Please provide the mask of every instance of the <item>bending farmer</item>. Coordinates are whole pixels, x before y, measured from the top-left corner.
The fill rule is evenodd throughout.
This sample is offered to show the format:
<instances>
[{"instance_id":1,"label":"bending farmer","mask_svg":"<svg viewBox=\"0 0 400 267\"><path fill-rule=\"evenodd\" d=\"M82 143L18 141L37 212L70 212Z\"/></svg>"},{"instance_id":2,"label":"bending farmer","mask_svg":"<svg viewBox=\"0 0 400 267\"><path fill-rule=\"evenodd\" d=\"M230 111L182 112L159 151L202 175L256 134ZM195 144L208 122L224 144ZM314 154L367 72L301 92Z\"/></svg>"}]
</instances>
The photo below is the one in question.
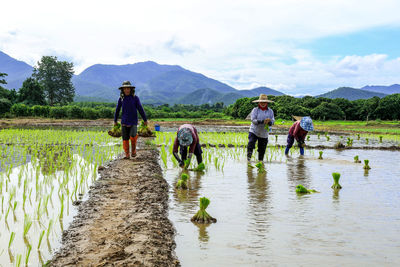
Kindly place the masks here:
<instances>
[{"instance_id":1,"label":"bending farmer","mask_svg":"<svg viewBox=\"0 0 400 267\"><path fill-rule=\"evenodd\" d=\"M256 142L258 141L258 156L259 162L263 160L266 149L268 142L269 127L273 125L275 121L274 117L274 113L272 109L268 108L268 103L272 102L274 101L268 100L268 96L264 94L260 94L259 99L252 102L258 103L258 107L254 108L251 113L251 124L248 138L249 140L247 148L247 160L250 161L252 156L253 151L255 147Z\"/></svg>"},{"instance_id":2,"label":"bending farmer","mask_svg":"<svg viewBox=\"0 0 400 267\"><path fill-rule=\"evenodd\" d=\"M180 167L185 167L184 161L188 158L189 161L187 167L190 163L193 152L196 156L198 164L202 163L202 151L201 147L199 143L199 139L198 134L196 129L193 125L189 124L185 124L180 126L177 133L177 137L175 139L173 149L173 154L178 162ZM178 147L181 155L182 159L178 156ZM189 146L189 156L187 154Z\"/></svg>"},{"instance_id":3,"label":"bending farmer","mask_svg":"<svg viewBox=\"0 0 400 267\"><path fill-rule=\"evenodd\" d=\"M300 154L304 156L304 151L305 143L304 141L308 131L312 131L314 130L312 120L311 118L307 116L308 117L302 117L300 121L297 121L290 127L287 139L287 145L285 151L285 155L288 155L290 149L293 145L295 139L296 140L300 149Z\"/></svg>"},{"instance_id":4,"label":"bending farmer","mask_svg":"<svg viewBox=\"0 0 400 267\"><path fill-rule=\"evenodd\" d=\"M124 81L120 88L121 92L116 109L114 119L114 125L118 124L117 123L121 107L122 107L122 114L121 119L123 146L125 153L124 159L130 159L129 148L129 139L131 142L132 149L131 156L136 158L136 145L138 136L137 133L138 117L137 112L138 110L143 120L145 125L147 125L147 120L145 112L142 106L138 96L135 95L135 87L128 81Z\"/></svg>"}]
</instances>

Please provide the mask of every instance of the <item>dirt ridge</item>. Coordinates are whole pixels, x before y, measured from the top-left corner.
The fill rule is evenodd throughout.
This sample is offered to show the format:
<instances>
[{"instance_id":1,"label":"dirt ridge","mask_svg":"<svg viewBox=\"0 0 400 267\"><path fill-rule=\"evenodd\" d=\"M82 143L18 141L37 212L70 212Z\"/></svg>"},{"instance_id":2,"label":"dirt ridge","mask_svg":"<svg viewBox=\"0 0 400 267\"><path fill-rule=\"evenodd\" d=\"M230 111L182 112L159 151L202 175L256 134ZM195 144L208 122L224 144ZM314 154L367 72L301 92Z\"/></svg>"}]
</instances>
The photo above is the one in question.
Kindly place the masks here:
<instances>
[{"instance_id":1,"label":"dirt ridge","mask_svg":"<svg viewBox=\"0 0 400 267\"><path fill-rule=\"evenodd\" d=\"M48 266L180 266L174 251L176 245L174 240L175 230L168 218L168 185L162 176L162 170L158 162L159 152L154 149L139 149L137 158L129 160L118 159L111 162L105 167L98 170L101 176L95 183L89 192L89 198L80 204L78 214L74 219L68 230L64 231L62 239L62 247L54 256Z\"/></svg>"}]
</instances>

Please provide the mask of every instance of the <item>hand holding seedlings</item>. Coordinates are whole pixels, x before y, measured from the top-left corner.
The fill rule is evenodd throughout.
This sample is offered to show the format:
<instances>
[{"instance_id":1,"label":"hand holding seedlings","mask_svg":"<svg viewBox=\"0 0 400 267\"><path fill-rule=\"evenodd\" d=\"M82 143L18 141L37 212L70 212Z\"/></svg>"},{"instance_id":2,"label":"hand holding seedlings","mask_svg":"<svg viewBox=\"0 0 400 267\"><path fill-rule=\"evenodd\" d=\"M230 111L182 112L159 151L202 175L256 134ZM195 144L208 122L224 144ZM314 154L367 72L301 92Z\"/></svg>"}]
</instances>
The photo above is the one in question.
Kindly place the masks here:
<instances>
[{"instance_id":1,"label":"hand holding seedlings","mask_svg":"<svg viewBox=\"0 0 400 267\"><path fill-rule=\"evenodd\" d=\"M334 183L331 188L334 189L340 189L343 187L339 184L340 174L341 173L332 173L333 178L334 182Z\"/></svg>"},{"instance_id":2,"label":"hand holding seedlings","mask_svg":"<svg viewBox=\"0 0 400 267\"><path fill-rule=\"evenodd\" d=\"M208 224L209 223L215 223L217 220L211 216L206 212L206 209L210 203L210 201L208 198L204 197L200 198L200 209L191 219L192 222Z\"/></svg>"}]
</instances>

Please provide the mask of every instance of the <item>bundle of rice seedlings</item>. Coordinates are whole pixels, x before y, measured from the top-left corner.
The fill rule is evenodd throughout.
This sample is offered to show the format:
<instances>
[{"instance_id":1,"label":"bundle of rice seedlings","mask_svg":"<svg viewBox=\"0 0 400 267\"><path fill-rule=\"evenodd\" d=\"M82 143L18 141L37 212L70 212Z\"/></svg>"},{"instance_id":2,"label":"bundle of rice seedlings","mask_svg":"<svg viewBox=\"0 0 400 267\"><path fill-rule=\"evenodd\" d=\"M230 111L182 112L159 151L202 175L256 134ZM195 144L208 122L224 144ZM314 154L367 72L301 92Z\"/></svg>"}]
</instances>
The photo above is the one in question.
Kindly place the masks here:
<instances>
[{"instance_id":1,"label":"bundle of rice seedlings","mask_svg":"<svg viewBox=\"0 0 400 267\"><path fill-rule=\"evenodd\" d=\"M179 179L176 185L176 188L185 189L189 188L187 186L188 175L185 173L184 172L181 176L181 177L180 181Z\"/></svg>"},{"instance_id":2,"label":"bundle of rice seedlings","mask_svg":"<svg viewBox=\"0 0 400 267\"><path fill-rule=\"evenodd\" d=\"M296 186L296 193L301 194L308 194L313 193L317 193L319 192L313 189L308 189L303 186L303 185L300 184Z\"/></svg>"},{"instance_id":3,"label":"bundle of rice seedlings","mask_svg":"<svg viewBox=\"0 0 400 267\"><path fill-rule=\"evenodd\" d=\"M140 125L138 129L138 135L144 137L154 137L155 135L150 129L147 125L145 125L143 120L142 120Z\"/></svg>"},{"instance_id":4,"label":"bundle of rice seedlings","mask_svg":"<svg viewBox=\"0 0 400 267\"><path fill-rule=\"evenodd\" d=\"M334 183L331 188L336 189L340 189L343 187L339 184L340 174L341 173L332 173L333 178L334 182Z\"/></svg>"},{"instance_id":5,"label":"bundle of rice seedlings","mask_svg":"<svg viewBox=\"0 0 400 267\"><path fill-rule=\"evenodd\" d=\"M113 137L116 137L117 138L122 136L121 128L121 124L119 123L117 123L117 124L113 126L112 130L108 131L108 134Z\"/></svg>"},{"instance_id":6,"label":"bundle of rice seedlings","mask_svg":"<svg viewBox=\"0 0 400 267\"><path fill-rule=\"evenodd\" d=\"M191 219L192 222L208 224L209 223L215 223L217 220L211 216L206 212L206 209L210 203L210 201L208 198L204 197L200 198L200 209Z\"/></svg>"}]
</instances>

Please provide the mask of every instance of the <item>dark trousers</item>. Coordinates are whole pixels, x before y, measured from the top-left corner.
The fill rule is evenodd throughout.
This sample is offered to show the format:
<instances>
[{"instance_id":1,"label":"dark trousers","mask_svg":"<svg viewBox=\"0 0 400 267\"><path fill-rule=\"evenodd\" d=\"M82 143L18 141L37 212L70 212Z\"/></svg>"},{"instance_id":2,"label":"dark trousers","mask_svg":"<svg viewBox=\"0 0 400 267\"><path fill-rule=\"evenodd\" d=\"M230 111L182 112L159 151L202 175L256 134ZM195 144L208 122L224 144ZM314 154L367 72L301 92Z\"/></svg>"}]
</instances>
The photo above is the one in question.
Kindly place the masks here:
<instances>
[{"instance_id":1,"label":"dark trousers","mask_svg":"<svg viewBox=\"0 0 400 267\"><path fill-rule=\"evenodd\" d=\"M194 154L196 157L198 163L199 165L202 161L202 151L201 147L199 143L197 143L195 147ZM180 146L180 152L182 160L185 161L187 159L188 147Z\"/></svg>"},{"instance_id":2,"label":"dark trousers","mask_svg":"<svg viewBox=\"0 0 400 267\"><path fill-rule=\"evenodd\" d=\"M261 162L263 160L268 142L268 138L262 138L255 135L254 133L250 132L249 133L248 140L249 138L248 147L248 158L251 157L252 153L255 148L256 143L258 140L258 158Z\"/></svg>"},{"instance_id":3,"label":"dark trousers","mask_svg":"<svg viewBox=\"0 0 400 267\"><path fill-rule=\"evenodd\" d=\"M132 137L135 137L137 134L137 125L134 125L130 126L122 126L121 130L122 134L122 139L125 140L129 140L131 136Z\"/></svg>"},{"instance_id":4,"label":"dark trousers","mask_svg":"<svg viewBox=\"0 0 400 267\"><path fill-rule=\"evenodd\" d=\"M288 154L291 147L293 146L295 138L292 135L288 134L287 141L287 145L285 150L285 154ZM300 146L300 145L299 143L300 153L302 155L304 155L304 148Z\"/></svg>"}]
</instances>

